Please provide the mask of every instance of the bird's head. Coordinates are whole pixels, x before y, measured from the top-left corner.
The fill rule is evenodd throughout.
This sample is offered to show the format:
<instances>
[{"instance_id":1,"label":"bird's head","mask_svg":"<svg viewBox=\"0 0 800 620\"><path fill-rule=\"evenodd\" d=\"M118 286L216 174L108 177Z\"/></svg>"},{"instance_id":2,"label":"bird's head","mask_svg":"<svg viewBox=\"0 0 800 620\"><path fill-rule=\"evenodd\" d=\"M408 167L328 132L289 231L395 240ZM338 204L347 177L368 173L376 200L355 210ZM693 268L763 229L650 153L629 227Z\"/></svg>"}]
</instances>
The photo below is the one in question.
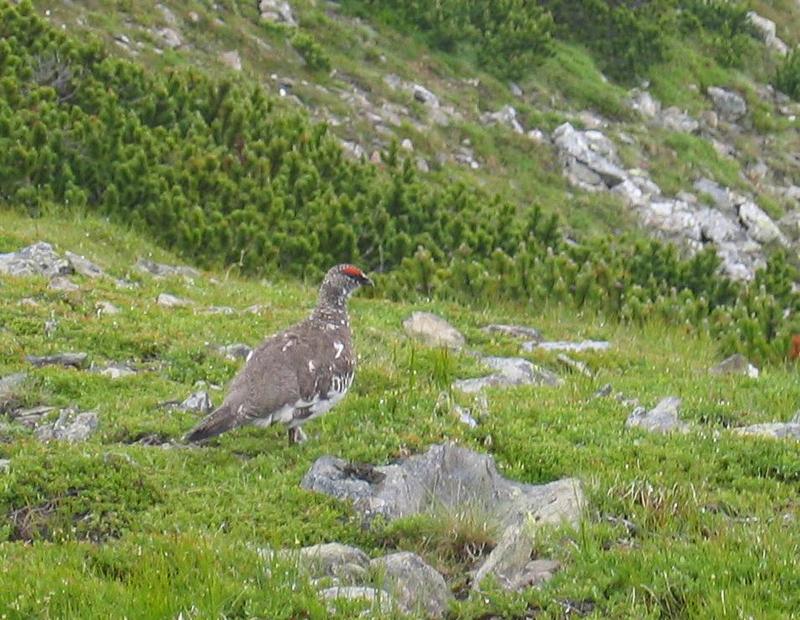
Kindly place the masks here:
<instances>
[{"instance_id":1,"label":"bird's head","mask_svg":"<svg viewBox=\"0 0 800 620\"><path fill-rule=\"evenodd\" d=\"M373 286L373 282L369 279L361 269L351 264L341 264L333 267L327 272L320 289L320 296L321 300L334 305L340 305L344 303L355 290L362 286Z\"/></svg>"}]
</instances>

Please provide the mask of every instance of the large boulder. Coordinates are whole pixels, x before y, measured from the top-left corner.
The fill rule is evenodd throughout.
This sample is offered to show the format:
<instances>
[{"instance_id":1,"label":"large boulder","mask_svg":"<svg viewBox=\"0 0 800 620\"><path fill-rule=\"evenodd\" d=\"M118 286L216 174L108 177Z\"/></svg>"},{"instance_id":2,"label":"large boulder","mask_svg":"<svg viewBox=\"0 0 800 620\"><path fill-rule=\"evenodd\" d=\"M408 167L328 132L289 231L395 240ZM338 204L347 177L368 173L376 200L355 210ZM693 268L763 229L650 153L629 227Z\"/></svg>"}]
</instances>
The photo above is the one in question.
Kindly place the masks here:
<instances>
[{"instance_id":1,"label":"large boulder","mask_svg":"<svg viewBox=\"0 0 800 620\"><path fill-rule=\"evenodd\" d=\"M512 481L500 475L492 457L449 443L432 446L427 452L410 457L398 463L381 466L355 466L342 459L330 456L319 457L300 483L303 488L352 502L355 509L368 523L377 516L389 521L418 514L440 515L444 512L455 514L467 511L478 516L499 533L497 545L478 568L472 585L478 588L482 579L490 574L509 589L518 582L531 558L534 532L543 525L565 523L577 524L584 502L580 481L573 479L564 479L541 485L533 485Z\"/></svg>"},{"instance_id":2,"label":"large boulder","mask_svg":"<svg viewBox=\"0 0 800 620\"><path fill-rule=\"evenodd\" d=\"M603 134L597 130L581 131L576 129L569 123L564 123L554 130L553 139L565 167L566 174L571 183L584 189L593 190L612 188L625 180L627 175L619 164L613 143Z\"/></svg>"},{"instance_id":3,"label":"large boulder","mask_svg":"<svg viewBox=\"0 0 800 620\"><path fill-rule=\"evenodd\" d=\"M290 4L284 0L260 0L259 5L260 16L262 20L291 27L295 27L298 25Z\"/></svg>"}]
</instances>

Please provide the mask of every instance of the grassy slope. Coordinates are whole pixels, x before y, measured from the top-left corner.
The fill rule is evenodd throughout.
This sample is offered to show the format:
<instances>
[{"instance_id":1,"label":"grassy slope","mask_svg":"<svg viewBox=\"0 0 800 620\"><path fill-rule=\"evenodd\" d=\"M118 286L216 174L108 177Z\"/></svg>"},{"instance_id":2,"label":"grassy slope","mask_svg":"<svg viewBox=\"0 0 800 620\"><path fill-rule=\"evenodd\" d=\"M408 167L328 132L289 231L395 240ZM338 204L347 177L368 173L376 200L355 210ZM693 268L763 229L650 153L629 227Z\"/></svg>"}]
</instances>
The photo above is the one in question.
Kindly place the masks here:
<instances>
[{"instance_id":1,"label":"grassy slope","mask_svg":"<svg viewBox=\"0 0 800 620\"><path fill-rule=\"evenodd\" d=\"M579 531L557 530L536 544L541 556L562 559L566 568L542 589L515 598L495 592L458 604L457 617L478 617L489 611L514 615L529 607L546 609L545 617L562 617L564 601L592 601L595 617L786 617L800 607L797 527L800 463L794 443L737 438L724 427L790 418L800 400L795 368L769 368L758 379L710 377L705 370L716 361L713 343L654 325L637 328L608 324L598 317L572 315L555 308L489 307L470 310L443 304L428 305L464 330L472 346L487 353L517 354L516 342L484 335L479 327L494 320L536 325L550 338L604 337L615 343L612 352L580 356L599 372L595 381L572 375L561 389L526 388L490 393L490 415L476 430L469 430L449 413L436 410L437 395L455 378L481 373L472 357L426 349L406 339L399 322L417 306L354 298L352 312L362 365L352 393L336 412L309 425L310 442L289 449L281 429L237 431L202 449L165 449L130 444L150 433L175 440L196 421L196 414L164 411L155 404L188 395L198 379L221 385L238 367L208 351L206 343L256 342L264 335L304 316L314 301L314 288L283 282L254 282L209 272L191 282L140 276L130 268L139 255L174 262L174 258L133 235L92 217L50 216L34 221L0 210L0 253L40 239L91 257L115 277L129 277L141 283L136 290L117 289L109 279L94 281L75 276L82 290L72 293L52 292L43 278L0 278L0 375L26 369L32 378L26 404L74 405L99 411L101 428L85 445L42 444L17 427L0 427L0 458L11 458L10 472L0 474L0 507L5 511L41 503L80 487L82 502L74 521L68 505L59 513L67 527L50 533L48 542L0 542L0 611L10 617L207 617L322 618L330 615L290 565L267 576L255 550L266 545L289 547L336 540L361 545L373 556L384 552L381 533L363 532L347 506L298 489L299 480L317 456L330 453L358 461L384 462L443 440L454 440L483 451L488 444L507 476L532 483L573 475L583 479L591 502ZM698 427L687 435L656 437L622 428L629 409L613 399L593 399L594 391L604 382L650 406L669 393L684 397L683 417ZM67 350L86 350L96 363L130 360L147 370L117 382L85 371L29 368L23 356ZM192 298L195 309L161 309L153 300L162 291ZM89 531L118 534L100 544L76 539L88 522ZM118 316L96 316L95 303L110 300L123 310ZM201 310L214 305L234 306L236 315L210 317ZM52 339L43 337L43 322L55 315L60 323ZM551 353L531 356L551 368L558 367ZM623 517L636 524L633 536L615 519ZM258 315L241 311L255 302L266 306ZM423 548L411 533L402 544ZM353 617L344 607L336 617Z\"/></svg>"}]
</instances>

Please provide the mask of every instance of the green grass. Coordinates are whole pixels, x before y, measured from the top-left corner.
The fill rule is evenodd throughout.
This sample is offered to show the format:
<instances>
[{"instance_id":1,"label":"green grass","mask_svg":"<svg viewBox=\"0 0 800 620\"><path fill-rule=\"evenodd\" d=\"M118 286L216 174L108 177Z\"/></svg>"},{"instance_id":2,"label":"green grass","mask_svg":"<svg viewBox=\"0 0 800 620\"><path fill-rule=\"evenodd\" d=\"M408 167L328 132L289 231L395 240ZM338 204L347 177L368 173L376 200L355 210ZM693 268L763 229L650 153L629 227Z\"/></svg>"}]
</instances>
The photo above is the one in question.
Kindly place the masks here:
<instances>
[{"instance_id":1,"label":"green grass","mask_svg":"<svg viewBox=\"0 0 800 620\"><path fill-rule=\"evenodd\" d=\"M3 566L0 611L10 617L187 617L350 618L354 606L330 616L310 585L290 567L268 573L256 550L336 541L356 544L375 557L399 547L416 550L445 570L464 563L493 537L478 515L447 515L397 524L390 530L365 531L349 506L299 489L299 480L318 456L331 453L353 461L383 463L448 439L494 455L505 476L534 484L572 475L583 480L590 501L580 528L547 530L536 542L536 556L559 559L564 568L545 586L513 596L493 589L453 605L453 618L477 618L492 613L513 617L537 608L543 617L560 618L567 604L582 605L594 617L788 617L798 609L798 491L800 464L795 443L735 437L728 427L790 418L800 399L795 367L765 367L759 379L711 377L706 369L718 360L714 342L654 323L631 328L551 307L498 306L478 299L472 309L444 303L399 304L355 297L351 311L362 364L351 394L336 411L308 425L309 443L289 448L282 429L241 429L200 448L144 446L134 442L147 435L176 440L197 421L197 414L160 409L157 403L187 396L198 380L223 385L239 366L212 353L206 343L255 342L305 315L315 300L315 286L280 280L255 282L222 273L203 273L200 278L155 280L131 269L138 256L178 262L137 236L92 217L55 214L34 221L6 210L0 212L0 251L10 251L37 240L52 240L59 249L84 253L112 275L137 281L137 289L118 289L110 278L93 281L75 275L79 292L52 292L42 278L0 278L0 376L23 369L30 374L25 404L71 405L99 412L100 429L85 445L41 444L27 431L0 425L0 458L11 458L10 471L0 474L0 561ZM465 332L471 347L491 354L518 355L517 342L479 331L489 321L535 325L552 339L607 338L614 344L609 352L577 355L598 373L594 380L570 374L561 388L520 388L489 393L489 412L476 429L468 429L436 401L454 378L481 375L481 367L470 355L431 350L405 338L400 322L414 309L429 309L445 316ZM695 427L689 434L663 437L623 428L630 409L613 398L593 398L594 392L604 383L650 407L669 393L684 398L681 416ZM84 370L29 367L24 355L85 350L96 364L127 360L141 369L136 376L114 381ZM193 299L195 308L167 310L154 304L162 290ZM31 543L15 540L13 515L34 514ZM98 318L94 304L112 300L123 312ZM237 314L210 318L202 309L214 305L233 306ZM553 353L529 354L533 361L558 370ZM53 336L46 339L41 325L53 315L60 322ZM240 311L256 302L265 306L258 315Z\"/></svg>"}]
</instances>

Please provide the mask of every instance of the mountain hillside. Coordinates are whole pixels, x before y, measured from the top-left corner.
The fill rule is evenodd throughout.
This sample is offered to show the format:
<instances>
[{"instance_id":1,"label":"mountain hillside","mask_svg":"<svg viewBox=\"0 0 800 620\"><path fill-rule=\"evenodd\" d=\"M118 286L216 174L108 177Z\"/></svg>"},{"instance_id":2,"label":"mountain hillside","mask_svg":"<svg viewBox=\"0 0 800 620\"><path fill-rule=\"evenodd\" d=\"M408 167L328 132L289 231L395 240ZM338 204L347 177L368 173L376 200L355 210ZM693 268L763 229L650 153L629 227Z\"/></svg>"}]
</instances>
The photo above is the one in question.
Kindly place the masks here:
<instances>
[{"instance_id":1,"label":"mountain hillside","mask_svg":"<svg viewBox=\"0 0 800 620\"><path fill-rule=\"evenodd\" d=\"M797 547L800 415L800 51L800 5L792 1L657 0L647 2L311 0L143 2L104 0L24 1L0 3L0 612L7 617L275 618L430 617L463 618L791 617L799 607ZM322 274L340 261L357 263L376 280L350 302L360 366L351 392L333 412L308 424L309 442L288 447L282 429L243 428L195 448L182 435L223 398L226 385L260 339L308 315Z\"/></svg>"}]
</instances>

